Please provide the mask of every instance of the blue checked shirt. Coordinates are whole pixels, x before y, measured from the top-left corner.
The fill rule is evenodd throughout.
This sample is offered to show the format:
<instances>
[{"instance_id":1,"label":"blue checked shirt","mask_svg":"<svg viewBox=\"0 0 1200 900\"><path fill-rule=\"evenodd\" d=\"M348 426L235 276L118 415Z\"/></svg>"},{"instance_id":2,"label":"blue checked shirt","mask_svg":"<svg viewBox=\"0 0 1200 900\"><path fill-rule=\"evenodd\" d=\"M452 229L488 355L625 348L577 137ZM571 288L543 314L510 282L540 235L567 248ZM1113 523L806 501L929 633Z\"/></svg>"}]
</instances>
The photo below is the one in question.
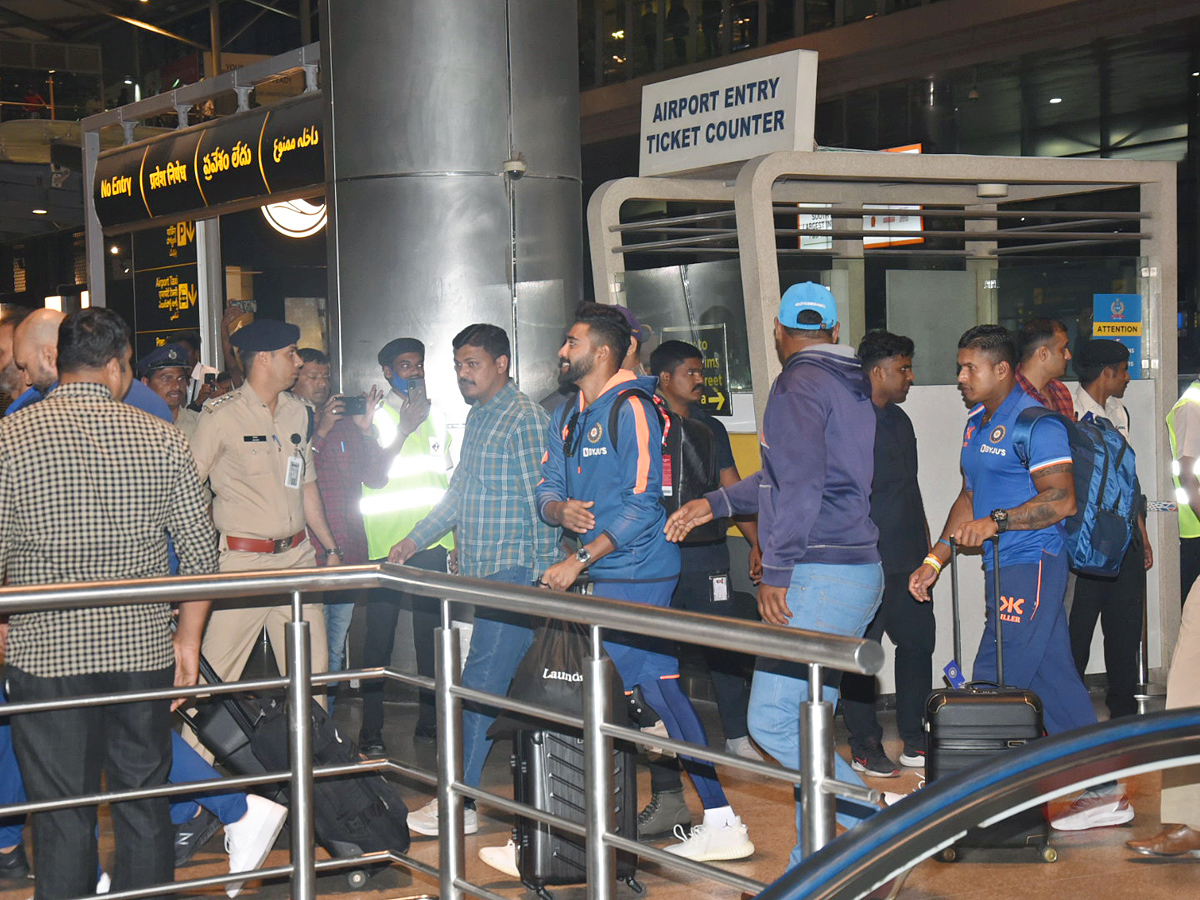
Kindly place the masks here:
<instances>
[{"instance_id":1,"label":"blue checked shirt","mask_svg":"<svg viewBox=\"0 0 1200 900\"><path fill-rule=\"evenodd\" d=\"M535 494L547 441L549 417L543 408L518 390L510 380L489 402L473 406L467 417L460 459L444 497L408 535L422 550L454 527L458 544L460 572L468 577L485 577L503 569L519 566L529 567L534 578L559 559L558 530L542 522L537 514Z\"/></svg>"}]
</instances>

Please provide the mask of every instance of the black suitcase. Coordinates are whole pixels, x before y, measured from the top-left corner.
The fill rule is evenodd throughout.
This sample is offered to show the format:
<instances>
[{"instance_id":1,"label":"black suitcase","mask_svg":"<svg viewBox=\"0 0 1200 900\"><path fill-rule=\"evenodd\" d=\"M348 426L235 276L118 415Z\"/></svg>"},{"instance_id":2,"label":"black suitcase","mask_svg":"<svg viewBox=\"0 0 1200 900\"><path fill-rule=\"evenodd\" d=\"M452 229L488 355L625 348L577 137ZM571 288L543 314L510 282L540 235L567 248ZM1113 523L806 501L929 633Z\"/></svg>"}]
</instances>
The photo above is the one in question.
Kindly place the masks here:
<instances>
[{"instance_id":1,"label":"black suitcase","mask_svg":"<svg viewBox=\"0 0 1200 900\"><path fill-rule=\"evenodd\" d=\"M579 824L585 823L584 741L581 737L545 730L521 730L514 735L514 751L511 761L514 780L514 800ZM582 838L530 819L518 817L513 831L522 883L544 900L552 898L546 886L579 884L587 882L586 853ZM614 750L613 777L616 812L614 833L633 839L636 835L637 789L634 755L627 745L618 744ZM629 852L618 850L616 856L617 877L640 894L643 888L635 879L637 858Z\"/></svg>"},{"instance_id":2,"label":"black suitcase","mask_svg":"<svg viewBox=\"0 0 1200 900\"><path fill-rule=\"evenodd\" d=\"M973 682L960 689L934 690L926 700L927 751L926 776L931 781L984 763L997 755L1042 737L1044 733L1042 701L1033 691L1006 686L1004 680L999 578L999 541L995 539L993 577L997 643L997 684ZM1037 806L988 827L971 829L957 844L942 851L940 859L952 862L963 848L987 848L1034 847L1046 862L1054 862L1058 853L1049 845L1049 830L1043 807ZM951 563L955 661L961 661L960 615L957 570L958 547L951 546Z\"/></svg>"},{"instance_id":3,"label":"black suitcase","mask_svg":"<svg viewBox=\"0 0 1200 900\"><path fill-rule=\"evenodd\" d=\"M407 823L408 811L396 787L378 773L314 779L313 791L314 828L317 841L334 857L358 856L363 853L387 850L405 853L411 844ZM251 775L290 768L287 705L281 698L226 694L199 702L194 713L182 717L221 764L236 775ZM310 708L314 765L341 765L361 760L352 741L343 735L326 711L313 701ZM263 794L285 805L289 802L287 784L263 786ZM345 875L350 886L357 890L365 884L371 872L356 869ZM221 682L206 660L201 657L200 674L210 685Z\"/></svg>"}]
</instances>

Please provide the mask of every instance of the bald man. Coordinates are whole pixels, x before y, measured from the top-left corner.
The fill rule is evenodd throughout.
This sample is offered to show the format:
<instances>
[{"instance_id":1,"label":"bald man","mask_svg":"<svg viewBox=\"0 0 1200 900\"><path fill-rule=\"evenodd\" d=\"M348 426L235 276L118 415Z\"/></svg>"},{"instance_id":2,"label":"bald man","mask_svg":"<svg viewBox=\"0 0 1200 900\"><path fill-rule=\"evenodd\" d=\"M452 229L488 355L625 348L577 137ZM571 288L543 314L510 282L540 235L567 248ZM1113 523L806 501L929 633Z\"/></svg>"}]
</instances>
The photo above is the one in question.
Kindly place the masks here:
<instances>
[{"instance_id":1,"label":"bald man","mask_svg":"<svg viewBox=\"0 0 1200 900\"><path fill-rule=\"evenodd\" d=\"M66 314L52 309L39 309L30 313L15 329L13 339L14 362L28 389L10 404L5 414L10 415L44 398L58 383L57 359L58 353L58 329ZM165 401L139 380L134 380L124 402L173 424L174 418Z\"/></svg>"},{"instance_id":2,"label":"bald man","mask_svg":"<svg viewBox=\"0 0 1200 900\"><path fill-rule=\"evenodd\" d=\"M6 394L10 400L15 399L25 388L22 376L15 363L14 354L14 331L27 314L28 310L21 309L0 321L0 393Z\"/></svg>"}]
</instances>

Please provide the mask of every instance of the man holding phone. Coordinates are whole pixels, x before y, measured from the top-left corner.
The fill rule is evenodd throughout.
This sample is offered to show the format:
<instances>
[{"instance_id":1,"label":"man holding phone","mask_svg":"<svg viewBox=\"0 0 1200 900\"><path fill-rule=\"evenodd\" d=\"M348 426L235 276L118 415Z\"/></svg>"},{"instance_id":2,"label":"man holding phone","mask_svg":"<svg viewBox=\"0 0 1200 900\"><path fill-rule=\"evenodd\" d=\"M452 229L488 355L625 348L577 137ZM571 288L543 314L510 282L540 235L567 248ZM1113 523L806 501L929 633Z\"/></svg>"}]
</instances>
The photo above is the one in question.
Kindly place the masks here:
<instances>
[{"instance_id":1,"label":"man holding phone","mask_svg":"<svg viewBox=\"0 0 1200 900\"><path fill-rule=\"evenodd\" d=\"M405 537L437 504L447 490L452 463L449 452L450 439L444 415L432 405L426 395L424 374L425 344L414 338L402 337L388 342L376 357L391 388L374 414L375 438L386 459L386 483L378 488L366 483L362 488L361 507L370 561L385 561L394 545ZM381 589L373 591L366 609L366 637L363 653L364 667L386 666L390 662L400 605L412 608L414 647L419 674L430 677L434 675L434 631L440 622L435 599ZM387 751L382 739L383 711L382 681L372 681L362 684L363 709L359 748L368 756L383 756ZM409 559L407 565L434 571L447 571L447 553L455 547L452 535L447 534ZM432 739L436 733L436 710L432 695L422 693L414 737Z\"/></svg>"}]
</instances>

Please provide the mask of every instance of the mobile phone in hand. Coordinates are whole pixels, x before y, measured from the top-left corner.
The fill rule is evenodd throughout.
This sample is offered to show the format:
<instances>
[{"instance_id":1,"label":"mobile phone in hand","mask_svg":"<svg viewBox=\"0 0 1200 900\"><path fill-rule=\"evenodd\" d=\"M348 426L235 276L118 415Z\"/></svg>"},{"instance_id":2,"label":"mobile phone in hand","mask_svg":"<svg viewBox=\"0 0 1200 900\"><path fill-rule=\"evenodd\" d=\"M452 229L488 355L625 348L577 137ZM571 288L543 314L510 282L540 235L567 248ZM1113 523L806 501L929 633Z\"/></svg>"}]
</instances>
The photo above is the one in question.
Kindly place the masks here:
<instances>
[{"instance_id":1,"label":"mobile phone in hand","mask_svg":"<svg viewBox=\"0 0 1200 900\"><path fill-rule=\"evenodd\" d=\"M408 398L411 403L416 404L424 403L427 399L425 379L421 378L410 378L408 381Z\"/></svg>"},{"instance_id":2,"label":"mobile phone in hand","mask_svg":"<svg viewBox=\"0 0 1200 900\"><path fill-rule=\"evenodd\" d=\"M364 396L351 396L343 398L343 407L341 415L346 416L357 416L364 415L366 411L367 398Z\"/></svg>"}]
</instances>

